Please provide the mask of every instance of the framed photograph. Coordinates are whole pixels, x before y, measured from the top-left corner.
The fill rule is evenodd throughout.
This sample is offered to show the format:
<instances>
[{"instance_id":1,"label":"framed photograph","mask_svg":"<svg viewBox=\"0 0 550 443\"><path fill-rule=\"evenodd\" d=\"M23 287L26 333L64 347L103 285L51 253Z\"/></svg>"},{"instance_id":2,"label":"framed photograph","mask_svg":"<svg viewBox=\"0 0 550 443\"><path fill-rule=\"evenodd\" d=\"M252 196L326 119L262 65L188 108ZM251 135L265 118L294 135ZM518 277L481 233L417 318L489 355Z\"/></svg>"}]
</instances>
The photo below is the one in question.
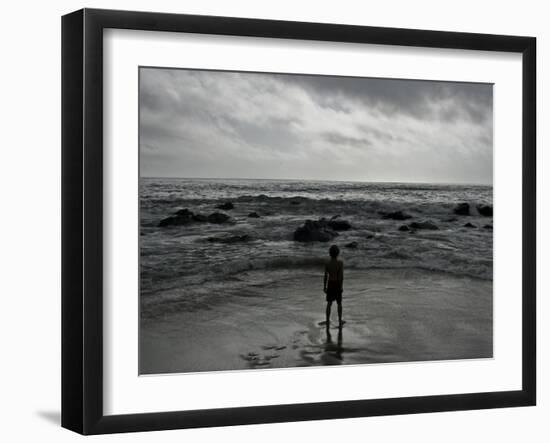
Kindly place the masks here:
<instances>
[{"instance_id":1,"label":"framed photograph","mask_svg":"<svg viewBox=\"0 0 550 443\"><path fill-rule=\"evenodd\" d=\"M62 426L83 434L93 434L536 405L536 277L535 38L236 18L83 9L62 17Z\"/></svg>"}]
</instances>

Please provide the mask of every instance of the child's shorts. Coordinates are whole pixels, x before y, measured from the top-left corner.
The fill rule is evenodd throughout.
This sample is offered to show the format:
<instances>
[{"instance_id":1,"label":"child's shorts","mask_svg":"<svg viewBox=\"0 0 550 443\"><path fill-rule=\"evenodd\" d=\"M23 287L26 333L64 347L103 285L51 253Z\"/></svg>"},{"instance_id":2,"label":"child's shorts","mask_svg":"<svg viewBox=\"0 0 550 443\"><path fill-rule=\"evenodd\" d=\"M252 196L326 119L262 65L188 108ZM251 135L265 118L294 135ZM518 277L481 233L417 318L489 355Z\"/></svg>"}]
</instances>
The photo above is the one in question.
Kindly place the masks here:
<instances>
[{"instance_id":1,"label":"child's shorts","mask_svg":"<svg viewBox=\"0 0 550 443\"><path fill-rule=\"evenodd\" d=\"M328 302L332 302L336 301L339 305L342 301L342 288L338 282L334 281L328 281L327 288L326 297L326 301Z\"/></svg>"}]
</instances>

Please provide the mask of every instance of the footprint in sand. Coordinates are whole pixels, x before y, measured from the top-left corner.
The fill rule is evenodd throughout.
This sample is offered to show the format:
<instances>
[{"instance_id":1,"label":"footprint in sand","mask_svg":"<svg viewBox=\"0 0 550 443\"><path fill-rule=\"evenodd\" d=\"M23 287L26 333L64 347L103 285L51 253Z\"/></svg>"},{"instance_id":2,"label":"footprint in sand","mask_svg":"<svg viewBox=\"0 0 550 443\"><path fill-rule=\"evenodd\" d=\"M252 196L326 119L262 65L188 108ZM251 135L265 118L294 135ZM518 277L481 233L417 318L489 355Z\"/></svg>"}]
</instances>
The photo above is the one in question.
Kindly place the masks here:
<instances>
[{"instance_id":1,"label":"footprint in sand","mask_svg":"<svg viewBox=\"0 0 550 443\"><path fill-rule=\"evenodd\" d=\"M270 364L269 361L265 361L264 359L264 361L260 361L254 362L253 366L256 367L266 366Z\"/></svg>"},{"instance_id":2,"label":"footprint in sand","mask_svg":"<svg viewBox=\"0 0 550 443\"><path fill-rule=\"evenodd\" d=\"M249 353L245 355L241 354L240 357L244 360L251 362L258 360L259 355L257 353L249 352Z\"/></svg>"},{"instance_id":3,"label":"footprint in sand","mask_svg":"<svg viewBox=\"0 0 550 443\"><path fill-rule=\"evenodd\" d=\"M286 346L284 345L270 345L266 346L261 346L261 349L264 350L282 350L286 348Z\"/></svg>"},{"instance_id":4,"label":"footprint in sand","mask_svg":"<svg viewBox=\"0 0 550 443\"><path fill-rule=\"evenodd\" d=\"M281 357L279 356L281 355L272 351L278 350L282 350L288 347L283 345L279 346L275 345L271 345L269 346L262 346L262 349L266 350L270 350L273 352L263 355L260 353L253 352L249 352L246 354L240 354L240 357L244 360L248 362L250 368L259 368L266 367L271 365L271 360Z\"/></svg>"}]
</instances>

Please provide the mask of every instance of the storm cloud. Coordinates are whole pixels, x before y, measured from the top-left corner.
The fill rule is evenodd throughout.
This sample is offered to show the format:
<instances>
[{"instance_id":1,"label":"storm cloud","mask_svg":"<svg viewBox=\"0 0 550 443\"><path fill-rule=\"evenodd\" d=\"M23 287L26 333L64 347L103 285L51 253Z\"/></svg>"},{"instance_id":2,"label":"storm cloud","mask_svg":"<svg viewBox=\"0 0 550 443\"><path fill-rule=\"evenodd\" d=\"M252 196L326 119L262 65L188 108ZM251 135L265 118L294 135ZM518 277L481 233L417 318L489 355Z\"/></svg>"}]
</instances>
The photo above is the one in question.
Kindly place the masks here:
<instances>
[{"instance_id":1,"label":"storm cloud","mask_svg":"<svg viewBox=\"0 0 550 443\"><path fill-rule=\"evenodd\" d=\"M253 178L458 183L492 184L493 138L493 90L490 84L277 74L149 68L140 68L140 172L142 176L163 177Z\"/></svg>"}]
</instances>

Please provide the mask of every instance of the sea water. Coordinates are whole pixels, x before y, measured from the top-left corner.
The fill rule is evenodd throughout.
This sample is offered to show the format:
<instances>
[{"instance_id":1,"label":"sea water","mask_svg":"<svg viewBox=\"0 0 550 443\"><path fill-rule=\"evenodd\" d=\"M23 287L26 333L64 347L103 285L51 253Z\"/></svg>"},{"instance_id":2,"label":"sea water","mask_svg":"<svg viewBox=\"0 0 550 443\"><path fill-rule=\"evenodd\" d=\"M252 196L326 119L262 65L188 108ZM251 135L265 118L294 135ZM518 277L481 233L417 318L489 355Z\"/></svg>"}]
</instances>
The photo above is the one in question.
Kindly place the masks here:
<instances>
[{"instance_id":1,"label":"sea water","mask_svg":"<svg viewBox=\"0 0 550 443\"><path fill-rule=\"evenodd\" d=\"M140 186L140 302L142 319L153 319L172 313L211 309L228 302L233 294L261 298L263 290L284 279L290 286L304 278L319 275L319 293L322 289L323 264L328 257L328 249L331 244L338 244L344 261L347 281L363 271L411 269L491 281L493 269L493 217L483 217L477 212L476 205L492 205L492 187L479 185L378 183L285 180L141 178ZM349 222L353 228L342 232L330 242L301 243L293 240L294 231L308 220L337 217ZM198 222L181 226L159 227L159 222L181 208L205 215L221 211L231 217L229 222L221 224ZM398 227L415 221L429 221L438 226L437 230L400 231ZM403 221L382 218L382 214L399 210L413 217ZM470 203L471 216L459 216L452 213L457 203ZM243 235L243 241L225 243L211 240ZM229 202L233 203L234 209L222 211L217 206ZM258 213L258 218L248 217L251 212ZM469 222L476 227L464 227Z\"/></svg>"}]
</instances>

